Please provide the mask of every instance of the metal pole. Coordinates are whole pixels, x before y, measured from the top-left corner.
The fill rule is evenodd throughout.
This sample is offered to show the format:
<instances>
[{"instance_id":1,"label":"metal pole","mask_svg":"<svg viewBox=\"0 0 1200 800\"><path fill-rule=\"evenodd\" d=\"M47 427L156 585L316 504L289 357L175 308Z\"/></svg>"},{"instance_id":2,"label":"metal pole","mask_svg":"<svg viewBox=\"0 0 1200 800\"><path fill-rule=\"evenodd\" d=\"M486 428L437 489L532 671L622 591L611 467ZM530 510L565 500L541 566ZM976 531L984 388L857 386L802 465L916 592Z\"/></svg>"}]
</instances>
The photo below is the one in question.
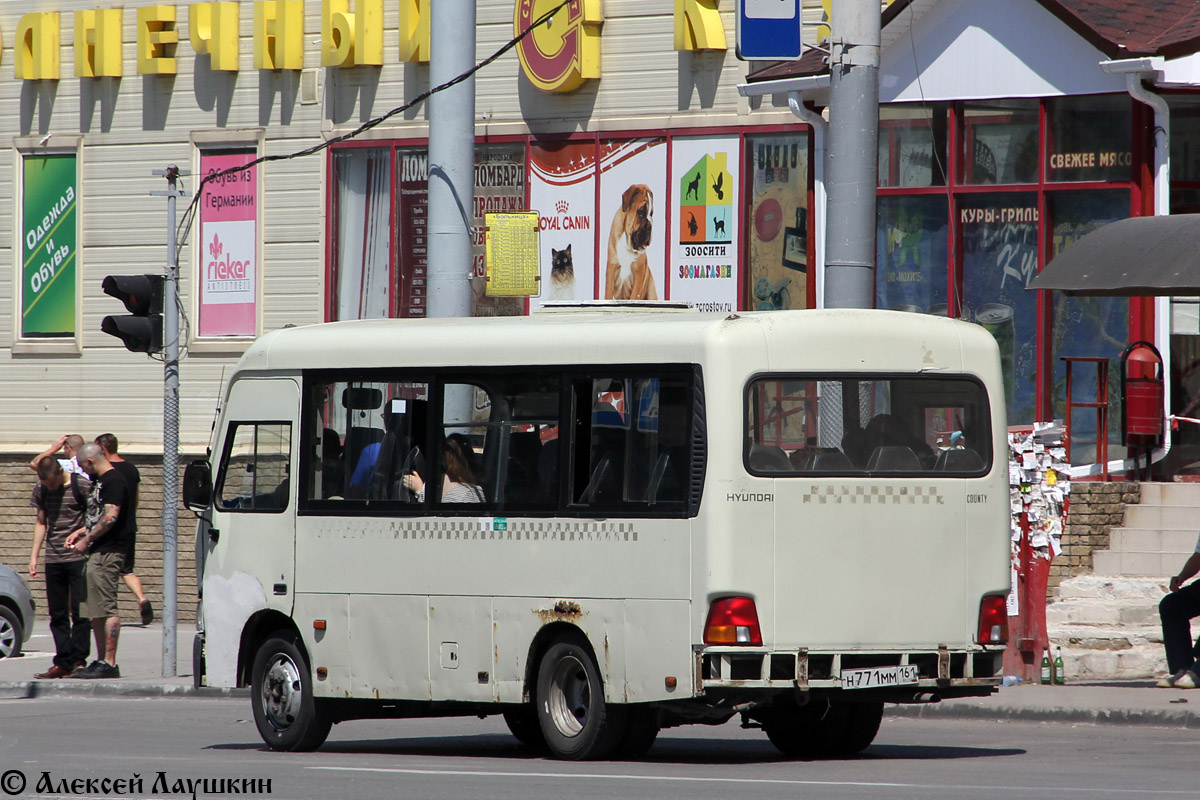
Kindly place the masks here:
<instances>
[{"instance_id":1,"label":"metal pole","mask_svg":"<svg viewBox=\"0 0 1200 800\"><path fill-rule=\"evenodd\" d=\"M830 119L827 158L827 233L825 271L825 306L829 308L869 308L874 306L879 68L881 14L879 0L838 0L832 4L831 45Z\"/></svg>"},{"instance_id":2,"label":"metal pole","mask_svg":"<svg viewBox=\"0 0 1200 800\"><path fill-rule=\"evenodd\" d=\"M434 317L467 317L472 313L472 241L475 146L474 136L475 82L474 77L429 98L428 223L429 240L427 273L428 289L427 314ZM430 84L436 86L470 69L474 65L476 17L475 0L438 0L429 4L431 25Z\"/></svg>"},{"instance_id":3,"label":"metal pole","mask_svg":"<svg viewBox=\"0 0 1200 800\"><path fill-rule=\"evenodd\" d=\"M164 383L164 438L162 490L163 578L164 586L163 631L163 677L171 677L177 675L177 532L179 389L179 320L176 300L179 274L176 217L177 180L181 170L175 165L168 165L166 175L169 186L168 201L168 255L163 296Z\"/></svg>"}]
</instances>

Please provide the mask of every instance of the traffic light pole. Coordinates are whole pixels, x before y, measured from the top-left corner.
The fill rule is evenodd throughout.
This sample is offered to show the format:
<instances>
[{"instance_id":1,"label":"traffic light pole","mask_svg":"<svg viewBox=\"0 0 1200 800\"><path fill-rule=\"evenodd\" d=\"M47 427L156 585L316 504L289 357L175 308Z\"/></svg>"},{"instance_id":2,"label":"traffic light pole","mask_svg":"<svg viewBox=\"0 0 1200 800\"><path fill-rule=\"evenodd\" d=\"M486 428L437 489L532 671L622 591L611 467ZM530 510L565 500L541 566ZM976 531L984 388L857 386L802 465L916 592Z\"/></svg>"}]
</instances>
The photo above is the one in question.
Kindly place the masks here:
<instances>
[{"instance_id":1,"label":"traffic light pole","mask_svg":"<svg viewBox=\"0 0 1200 800\"><path fill-rule=\"evenodd\" d=\"M178 457L179 403L179 320L177 298L179 270L176 224L176 200L181 194L177 184L179 176L188 174L172 164L164 170L155 170L153 175L166 177L169 188L164 192L151 192L167 197L168 252L163 294L164 418L161 521L163 544L163 616L162 669L164 678L177 675L177 629Z\"/></svg>"}]
</instances>

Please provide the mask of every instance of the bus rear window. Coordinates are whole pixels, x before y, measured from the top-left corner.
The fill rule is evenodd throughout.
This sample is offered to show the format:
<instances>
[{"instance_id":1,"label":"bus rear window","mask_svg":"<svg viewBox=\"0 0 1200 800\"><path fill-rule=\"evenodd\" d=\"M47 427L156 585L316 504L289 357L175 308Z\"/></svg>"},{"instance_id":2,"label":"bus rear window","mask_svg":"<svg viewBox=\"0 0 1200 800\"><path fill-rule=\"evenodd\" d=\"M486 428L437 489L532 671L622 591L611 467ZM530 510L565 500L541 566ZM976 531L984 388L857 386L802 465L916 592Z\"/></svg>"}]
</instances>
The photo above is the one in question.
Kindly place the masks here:
<instances>
[{"instance_id":1,"label":"bus rear window","mask_svg":"<svg viewBox=\"0 0 1200 800\"><path fill-rule=\"evenodd\" d=\"M873 377L867 376L767 376L751 381L746 396L745 466L751 474L825 476L870 474L879 476L948 475L975 476L985 474L991 467L990 415L985 388L973 378L938 376Z\"/></svg>"}]
</instances>

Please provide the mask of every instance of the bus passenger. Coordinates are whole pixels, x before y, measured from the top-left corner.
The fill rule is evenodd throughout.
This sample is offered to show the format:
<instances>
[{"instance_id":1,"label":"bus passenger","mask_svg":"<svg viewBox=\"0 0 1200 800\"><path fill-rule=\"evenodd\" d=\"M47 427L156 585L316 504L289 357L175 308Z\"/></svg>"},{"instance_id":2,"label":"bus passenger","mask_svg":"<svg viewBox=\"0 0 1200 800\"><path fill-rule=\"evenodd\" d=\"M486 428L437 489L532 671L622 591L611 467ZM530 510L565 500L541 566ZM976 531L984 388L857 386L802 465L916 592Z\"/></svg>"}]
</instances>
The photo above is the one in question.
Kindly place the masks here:
<instances>
[{"instance_id":1,"label":"bus passenger","mask_svg":"<svg viewBox=\"0 0 1200 800\"><path fill-rule=\"evenodd\" d=\"M440 500L444 503L484 503L486 498L477 478L471 467L473 451L469 454L457 438L452 435L445 440L443 451L443 460L444 475ZM413 471L403 477L402 482L404 488L416 493L418 502L424 502L426 485L417 472Z\"/></svg>"}]
</instances>

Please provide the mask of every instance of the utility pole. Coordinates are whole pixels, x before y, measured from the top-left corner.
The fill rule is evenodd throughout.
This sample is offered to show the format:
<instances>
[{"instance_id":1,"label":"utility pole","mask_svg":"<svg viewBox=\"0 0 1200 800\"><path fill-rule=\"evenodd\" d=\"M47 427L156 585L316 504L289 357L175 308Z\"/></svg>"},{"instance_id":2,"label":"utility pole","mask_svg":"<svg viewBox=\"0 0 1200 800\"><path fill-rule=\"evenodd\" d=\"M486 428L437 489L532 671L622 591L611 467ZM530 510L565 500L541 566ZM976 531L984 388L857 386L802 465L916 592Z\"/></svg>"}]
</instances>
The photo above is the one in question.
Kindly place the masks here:
<instances>
[{"instance_id":1,"label":"utility pole","mask_svg":"<svg viewBox=\"0 0 1200 800\"><path fill-rule=\"evenodd\" d=\"M150 192L156 196L167 196L167 259L163 289L164 419L161 522L163 543L163 573L164 591L163 612L162 673L165 678L177 675L177 637L178 447L179 415L179 321L177 300L179 271L176 223L176 199L183 194L177 187L178 177L189 174L173 164L162 170L154 170L153 175L166 177L169 190Z\"/></svg>"},{"instance_id":2,"label":"utility pole","mask_svg":"<svg viewBox=\"0 0 1200 800\"><path fill-rule=\"evenodd\" d=\"M475 79L472 77L429 98L428 219L427 314L433 317L469 317L472 311L471 273L473 269L472 244L475 149ZM437 86L471 69L475 63L476 0L437 0L429 4L431 18L430 85Z\"/></svg>"},{"instance_id":3,"label":"utility pole","mask_svg":"<svg viewBox=\"0 0 1200 800\"><path fill-rule=\"evenodd\" d=\"M877 155L881 10L879 0L836 0L832 3L830 72L829 135L826 161L827 195L825 278L825 307L830 308L872 308L875 296Z\"/></svg>"}]
</instances>

